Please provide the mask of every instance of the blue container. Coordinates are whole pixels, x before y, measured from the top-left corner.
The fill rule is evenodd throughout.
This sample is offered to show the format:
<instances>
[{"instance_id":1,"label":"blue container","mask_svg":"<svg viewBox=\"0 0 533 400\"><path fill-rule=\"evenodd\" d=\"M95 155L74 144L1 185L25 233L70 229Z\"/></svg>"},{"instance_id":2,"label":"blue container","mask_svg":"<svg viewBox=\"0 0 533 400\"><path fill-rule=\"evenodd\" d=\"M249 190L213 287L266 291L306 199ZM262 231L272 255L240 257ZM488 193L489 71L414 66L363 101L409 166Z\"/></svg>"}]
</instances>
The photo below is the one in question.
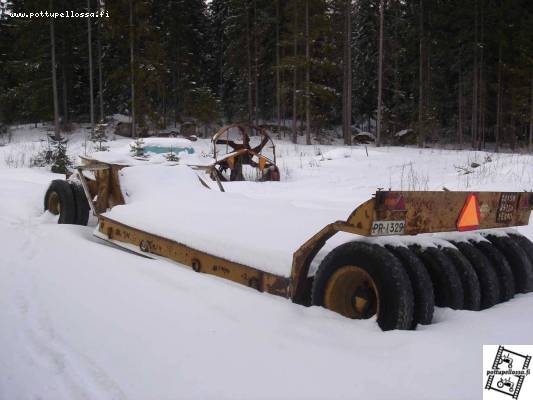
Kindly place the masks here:
<instances>
[{"instance_id":1,"label":"blue container","mask_svg":"<svg viewBox=\"0 0 533 400\"><path fill-rule=\"evenodd\" d=\"M181 152L186 152L189 154L194 154L194 149L190 147L171 147L149 146L145 146L144 148L144 152L146 153L150 153L161 154L173 152L177 154Z\"/></svg>"}]
</instances>

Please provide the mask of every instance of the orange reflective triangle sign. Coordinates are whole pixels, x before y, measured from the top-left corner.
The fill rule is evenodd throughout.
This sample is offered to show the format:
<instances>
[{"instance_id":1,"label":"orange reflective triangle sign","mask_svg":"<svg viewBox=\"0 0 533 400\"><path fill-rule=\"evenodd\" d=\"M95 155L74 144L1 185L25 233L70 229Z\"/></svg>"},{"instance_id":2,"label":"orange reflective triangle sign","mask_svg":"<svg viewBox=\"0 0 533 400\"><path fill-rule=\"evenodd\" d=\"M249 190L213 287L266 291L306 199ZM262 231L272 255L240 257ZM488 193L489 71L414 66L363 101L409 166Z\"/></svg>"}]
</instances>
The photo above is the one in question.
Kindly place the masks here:
<instances>
[{"instance_id":1,"label":"orange reflective triangle sign","mask_svg":"<svg viewBox=\"0 0 533 400\"><path fill-rule=\"evenodd\" d=\"M457 231L463 231L474 230L479 227L480 219L480 209L477 197L475 194L471 193L467 197L465 204L459 216L457 223Z\"/></svg>"}]
</instances>

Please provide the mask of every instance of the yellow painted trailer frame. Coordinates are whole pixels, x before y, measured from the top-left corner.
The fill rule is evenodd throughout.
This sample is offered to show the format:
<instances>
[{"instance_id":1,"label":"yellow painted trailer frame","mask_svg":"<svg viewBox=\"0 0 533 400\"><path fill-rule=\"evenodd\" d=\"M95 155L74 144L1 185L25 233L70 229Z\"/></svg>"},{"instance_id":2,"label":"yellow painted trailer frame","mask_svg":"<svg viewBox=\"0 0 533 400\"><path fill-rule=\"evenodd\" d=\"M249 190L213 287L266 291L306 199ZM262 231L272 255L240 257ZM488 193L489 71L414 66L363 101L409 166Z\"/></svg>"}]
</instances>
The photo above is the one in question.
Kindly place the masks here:
<instances>
[{"instance_id":1,"label":"yellow painted trailer frame","mask_svg":"<svg viewBox=\"0 0 533 400\"><path fill-rule=\"evenodd\" d=\"M527 225L533 208L533 192L466 192L444 191L377 191L373 197L356 208L345 221L336 221L326 226L294 251L290 278L280 276L192 248L182 243L137 229L102 215L107 210L119 204L124 204L118 172L128 165L108 164L83 157L83 165L78 168L78 174L91 208L98 219L98 236L126 248L150 257L163 257L187 266L197 272L206 273L230 280L261 291L288 298L299 304L308 304L310 289L308 274L312 260L327 241L339 231L364 236L402 235L465 230L499 228ZM471 200L478 217L476 226L460 227L461 216ZM90 178L85 175L84 171L91 171L95 176Z\"/></svg>"}]
</instances>

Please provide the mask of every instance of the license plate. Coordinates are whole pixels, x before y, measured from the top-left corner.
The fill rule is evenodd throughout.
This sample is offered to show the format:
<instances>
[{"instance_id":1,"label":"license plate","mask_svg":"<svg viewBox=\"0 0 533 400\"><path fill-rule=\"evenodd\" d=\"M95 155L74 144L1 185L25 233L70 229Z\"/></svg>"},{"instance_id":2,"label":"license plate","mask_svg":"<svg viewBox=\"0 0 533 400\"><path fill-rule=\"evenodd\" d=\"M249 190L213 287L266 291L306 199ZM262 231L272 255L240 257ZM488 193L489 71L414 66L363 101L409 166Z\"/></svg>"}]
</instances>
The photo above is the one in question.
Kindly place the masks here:
<instances>
[{"instance_id":1,"label":"license plate","mask_svg":"<svg viewBox=\"0 0 533 400\"><path fill-rule=\"evenodd\" d=\"M405 221L374 221L372 225L371 236L397 235L401 235L404 234L405 226Z\"/></svg>"}]
</instances>

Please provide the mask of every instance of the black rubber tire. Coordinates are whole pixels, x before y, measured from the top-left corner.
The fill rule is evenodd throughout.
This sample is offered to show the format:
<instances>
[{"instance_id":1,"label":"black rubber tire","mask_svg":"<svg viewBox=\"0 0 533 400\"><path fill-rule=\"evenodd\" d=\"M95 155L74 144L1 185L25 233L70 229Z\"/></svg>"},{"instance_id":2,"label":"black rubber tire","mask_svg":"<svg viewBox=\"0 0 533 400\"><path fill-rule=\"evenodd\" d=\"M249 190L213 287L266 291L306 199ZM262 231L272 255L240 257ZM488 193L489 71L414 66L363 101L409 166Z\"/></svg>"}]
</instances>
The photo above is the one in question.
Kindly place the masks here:
<instances>
[{"instance_id":1,"label":"black rubber tire","mask_svg":"<svg viewBox=\"0 0 533 400\"><path fill-rule=\"evenodd\" d=\"M58 224L76 224L76 207L73 193L68 182L64 180L53 180L46 191L44 198L44 210L47 211L50 197L53 193L57 194L60 206Z\"/></svg>"},{"instance_id":2,"label":"black rubber tire","mask_svg":"<svg viewBox=\"0 0 533 400\"><path fill-rule=\"evenodd\" d=\"M473 266L463 254L457 249L449 247L442 247L441 249L446 256L448 257L455 267L460 277L464 293L464 310L479 311L481 308L481 292L479 279Z\"/></svg>"},{"instance_id":3,"label":"black rubber tire","mask_svg":"<svg viewBox=\"0 0 533 400\"><path fill-rule=\"evenodd\" d=\"M409 246L420 258L424 264L431 278L435 296L435 305L442 307L449 307L453 309L463 309L464 305L464 292L459 275L454 265L442 251L435 247L431 247L423 248L417 245Z\"/></svg>"},{"instance_id":4,"label":"black rubber tire","mask_svg":"<svg viewBox=\"0 0 533 400\"><path fill-rule=\"evenodd\" d=\"M424 325L431 324L434 312L434 294L431 279L424 265L418 256L407 247L386 245L386 249L390 251L395 256L400 260L410 279L414 297L414 316L411 328L415 329L417 324L422 324Z\"/></svg>"},{"instance_id":5,"label":"black rubber tire","mask_svg":"<svg viewBox=\"0 0 533 400\"><path fill-rule=\"evenodd\" d=\"M500 288L500 302L508 301L510 299L514 297L516 291L515 286L515 280L509 263L503 254L489 241L469 241L473 245L485 255L491 263L497 274Z\"/></svg>"},{"instance_id":6,"label":"black rubber tire","mask_svg":"<svg viewBox=\"0 0 533 400\"><path fill-rule=\"evenodd\" d=\"M75 201L76 211L76 224L79 225L86 226L88 223L90 208L88 201L82 186L80 183L73 181L69 181L72 190Z\"/></svg>"},{"instance_id":7,"label":"black rubber tire","mask_svg":"<svg viewBox=\"0 0 533 400\"><path fill-rule=\"evenodd\" d=\"M500 298L500 287L496 271L492 264L483 253L471 244L467 242L451 241L468 260L475 270L479 280L481 292L481 309L486 309L498 303Z\"/></svg>"},{"instance_id":8,"label":"black rubber tire","mask_svg":"<svg viewBox=\"0 0 533 400\"><path fill-rule=\"evenodd\" d=\"M414 305L414 298L409 276L398 259L386 249L377 245L363 242L348 242L337 247L328 254L322 261L314 278L311 296L312 305L323 306L326 286L332 274L340 268L347 265L355 265L367 272L373 280L377 288L379 299L379 308L377 318L378 324L382 330L403 329L410 329L412 325Z\"/></svg>"},{"instance_id":9,"label":"black rubber tire","mask_svg":"<svg viewBox=\"0 0 533 400\"><path fill-rule=\"evenodd\" d=\"M526 252L511 238L507 236L498 236L489 234L485 236L497 249L501 251L509 263L514 276L516 289L516 293L525 293L533 291L533 267Z\"/></svg>"},{"instance_id":10,"label":"black rubber tire","mask_svg":"<svg viewBox=\"0 0 533 400\"><path fill-rule=\"evenodd\" d=\"M531 263L533 264L533 242L532 242L526 237L518 233L512 233L508 235L526 252Z\"/></svg>"}]
</instances>

